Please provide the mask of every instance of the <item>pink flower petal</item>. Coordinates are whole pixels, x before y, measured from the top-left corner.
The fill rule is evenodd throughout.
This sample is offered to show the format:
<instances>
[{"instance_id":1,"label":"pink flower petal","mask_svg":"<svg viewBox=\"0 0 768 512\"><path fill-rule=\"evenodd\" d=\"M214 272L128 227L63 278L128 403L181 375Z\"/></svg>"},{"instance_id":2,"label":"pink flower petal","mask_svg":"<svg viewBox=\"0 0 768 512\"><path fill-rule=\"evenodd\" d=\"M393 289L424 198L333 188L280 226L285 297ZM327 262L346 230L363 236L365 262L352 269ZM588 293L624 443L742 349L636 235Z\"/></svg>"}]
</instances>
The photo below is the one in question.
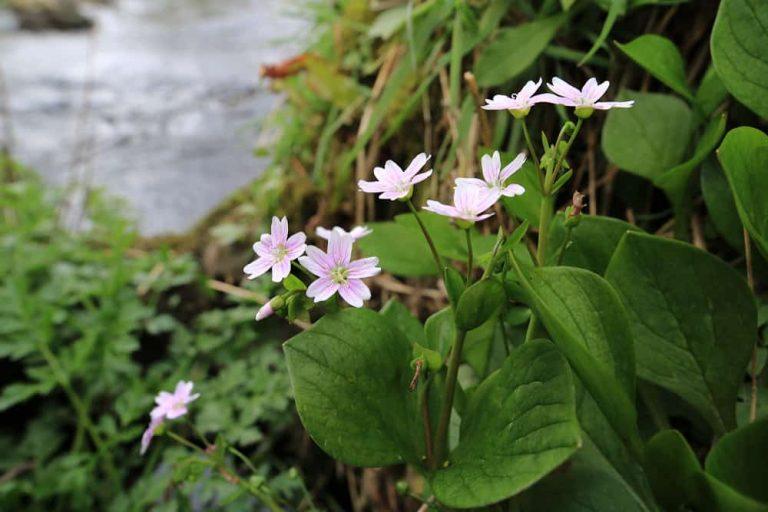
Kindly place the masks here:
<instances>
[{"instance_id":1,"label":"pink flower petal","mask_svg":"<svg viewBox=\"0 0 768 512\"><path fill-rule=\"evenodd\" d=\"M523 100L527 100L538 90L542 83L541 77L537 82L529 81L526 83L517 95L517 98Z\"/></svg>"},{"instance_id":2,"label":"pink flower petal","mask_svg":"<svg viewBox=\"0 0 768 512\"><path fill-rule=\"evenodd\" d=\"M350 305L354 307L359 308L363 306L365 300L370 299L371 295L370 289L360 280L356 279L350 279L348 282L340 286L338 290L342 298Z\"/></svg>"},{"instance_id":3,"label":"pink flower petal","mask_svg":"<svg viewBox=\"0 0 768 512\"><path fill-rule=\"evenodd\" d=\"M521 195L526 192L523 186L516 184L512 184L502 189L502 195L508 197L512 197L516 196Z\"/></svg>"},{"instance_id":4,"label":"pink flower petal","mask_svg":"<svg viewBox=\"0 0 768 512\"><path fill-rule=\"evenodd\" d=\"M350 261L352 252L353 240L351 237L340 235L336 232L332 232L328 244L328 254L333 261L335 265L345 265Z\"/></svg>"},{"instance_id":5,"label":"pink flower petal","mask_svg":"<svg viewBox=\"0 0 768 512\"><path fill-rule=\"evenodd\" d=\"M431 157L425 153L421 153L414 157L404 172L404 179L409 180L415 176L419 171L427 162Z\"/></svg>"},{"instance_id":6,"label":"pink flower petal","mask_svg":"<svg viewBox=\"0 0 768 512\"><path fill-rule=\"evenodd\" d=\"M381 194L380 194L379 198L389 200L397 200L406 197L410 191L406 190L404 191L387 191Z\"/></svg>"},{"instance_id":7,"label":"pink flower petal","mask_svg":"<svg viewBox=\"0 0 768 512\"><path fill-rule=\"evenodd\" d=\"M599 102L592 105L594 109L603 110L607 110L613 108L631 108L634 104L634 99L629 101L609 102Z\"/></svg>"},{"instance_id":8,"label":"pink flower petal","mask_svg":"<svg viewBox=\"0 0 768 512\"><path fill-rule=\"evenodd\" d=\"M498 180L501 167L500 157L498 151L494 151L493 156L487 155L482 155L481 162L482 173L486 183L493 184Z\"/></svg>"},{"instance_id":9,"label":"pink flower petal","mask_svg":"<svg viewBox=\"0 0 768 512\"><path fill-rule=\"evenodd\" d=\"M550 90L556 94L564 98L574 101L581 97L582 95L580 90L572 86L556 76L552 81L552 83L547 85Z\"/></svg>"},{"instance_id":10,"label":"pink flower petal","mask_svg":"<svg viewBox=\"0 0 768 512\"><path fill-rule=\"evenodd\" d=\"M253 279L267 272L272 266L274 261L270 255L265 257L261 257L250 263L243 268L243 272L247 275L248 279Z\"/></svg>"},{"instance_id":11,"label":"pink flower petal","mask_svg":"<svg viewBox=\"0 0 768 512\"><path fill-rule=\"evenodd\" d=\"M306 292L307 297L313 298L315 303L324 301L331 297L338 290L339 286L338 284L333 282L329 277L321 277L310 284Z\"/></svg>"},{"instance_id":12,"label":"pink flower petal","mask_svg":"<svg viewBox=\"0 0 768 512\"><path fill-rule=\"evenodd\" d=\"M427 206L424 206L423 209L441 215L451 217L456 217L458 214L455 208L451 206L443 204L437 201L431 200L427 200Z\"/></svg>"},{"instance_id":13,"label":"pink flower petal","mask_svg":"<svg viewBox=\"0 0 768 512\"><path fill-rule=\"evenodd\" d=\"M383 183L378 181L371 182L362 180L358 181L358 186L363 192L370 193L378 193L383 192L389 189L389 187Z\"/></svg>"},{"instance_id":14,"label":"pink flower petal","mask_svg":"<svg viewBox=\"0 0 768 512\"><path fill-rule=\"evenodd\" d=\"M272 240L275 245L284 244L287 239L288 233L288 227L287 220L286 216L281 219L275 216L272 220L271 229Z\"/></svg>"},{"instance_id":15,"label":"pink flower petal","mask_svg":"<svg viewBox=\"0 0 768 512\"><path fill-rule=\"evenodd\" d=\"M476 178L456 178L455 182L457 186L470 186L482 188L488 188L488 184L484 181L480 179Z\"/></svg>"},{"instance_id":16,"label":"pink flower petal","mask_svg":"<svg viewBox=\"0 0 768 512\"><path fill-rule=\"evenodd\" d=\"M513 161L503 168L500 174L500 182L503 184L511 176L519 170L526 161L526 154L521 152L517 155Z\"/></svg>"},{"instance_id":17,"label":"pink flower petal","mask_svg":"<svg viewBox=\"0 0 768 512\"><path fill-rule=\"evenodd\" d=\"M425 180L431 176L433 172L434 171L430 170L423 173L418 174L412 177L410 180L411 185L414 185L421 182Z\"/></svg>"},{"instance_id":18,"label":"pink flower petal","mask_svg":"<svg viewBox=\"0 0 768 512\"><path fill-rule=\"evenodd\" d=\"M287 277L290 273L291 267L291 263L289 258L283 258L282 260L276 263L272 267L272 282L280 282Z\"/></svg>"},{"instance_id":19,"label":"pink flower petal","mask_svg":"<svg viewBox=\"0 0 768 512\"><path fill-rule=\"evenodd\" d=\"M380 260L376 257L367 257L369 258L364 258L350 262L347 267L348 273L348 278L353 279L360 279L375 276L382 270L377 266Z\"/></svg>"}]
</instances>

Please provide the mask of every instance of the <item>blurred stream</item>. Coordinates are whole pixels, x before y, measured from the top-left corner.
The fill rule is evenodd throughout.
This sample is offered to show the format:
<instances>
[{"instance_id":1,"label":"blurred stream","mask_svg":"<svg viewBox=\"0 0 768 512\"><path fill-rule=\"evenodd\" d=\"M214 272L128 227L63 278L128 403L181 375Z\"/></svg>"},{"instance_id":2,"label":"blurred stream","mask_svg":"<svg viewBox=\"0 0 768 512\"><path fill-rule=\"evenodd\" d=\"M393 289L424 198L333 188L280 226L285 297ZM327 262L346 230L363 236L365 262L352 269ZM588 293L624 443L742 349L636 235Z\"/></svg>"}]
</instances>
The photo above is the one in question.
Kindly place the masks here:
<instances>
[{"instance_id":1,"label":"blurred stream","mask_svg":"<svg viewBox=\"0 0 768 512\"><path fill-rule=\"evenodd\" d=\"M12 130L12 148L17 159L41 173L50 182L60 184L76 181L101 186L126 198L145 236L186 230L233 191L257 177L267 162L252 156L261 121L279 101L258 78L260 65L287 57L300 50L305 21L297 16L297 2L282 0L119 0L112 6L92 7L85 11L96 23L94 31L28 33L15 30L11 17L0 18L0 70L4 75Z\"/></svg>"}]
</instances>

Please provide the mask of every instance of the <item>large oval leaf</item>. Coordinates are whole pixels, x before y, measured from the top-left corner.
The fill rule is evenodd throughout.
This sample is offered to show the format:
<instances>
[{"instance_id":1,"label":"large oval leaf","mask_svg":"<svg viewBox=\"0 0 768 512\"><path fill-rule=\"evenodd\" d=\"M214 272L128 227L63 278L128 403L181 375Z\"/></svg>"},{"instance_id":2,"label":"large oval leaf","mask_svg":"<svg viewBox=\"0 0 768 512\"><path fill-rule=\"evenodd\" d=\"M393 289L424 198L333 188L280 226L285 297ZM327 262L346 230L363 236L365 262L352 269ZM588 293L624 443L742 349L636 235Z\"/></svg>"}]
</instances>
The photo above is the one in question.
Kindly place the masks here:
<instances>
[{"instance_id":1,"label":"large oval leaf","mask_svg":"<svg viewBox=\"0 0 768 512\"><path fill-rule=\"evenodd\" d=\"M616 218L596 215L582 215L577 226L572 228L570 238L567 245L562 253L562 265L577 267L590 270L598 274L602 274L607 266L614 251L624 234L628 231L642 231L638 227ZM550 239L548 260L555 263L561 255L562 246L566 241L566 231L563 215L557 215L550 226Z\"/></svg>"},{"instance_id":2,"label":"large oval leaf","mask_svg":"<svg viewBox=\"0 0 768 512\"><path fill-rule=\"evenodd\" d=\"M682 162L691 136L693 117L690 109L681 99L670 95L627 91L620 96L636 100L634 107L628 110L616 109L608 113L603 129L602 148L609 160L620 168L651 180Z\"/></svg>"},{"instance_id":3,"label":"large oval leaf","mask_svg":"<svg viewBox=\"0 0 768 512\"><path fill-rule=\"evenodd\" d=\"M636 412L634 408L634 390L635 368L632 335L625 311L616 293L605 280L590 271L568 267L546 267L523 271L525 275L518 276L532 308L541 320L557 346L565 356L617 435L635 454L639 456L640 442L636 424Z\"/></svg>"},{"instance_id":4,"label":"large oval leaf","mask_svg":"<svg viewBox=\"0 0 768 512\"><path fill-rule=\"evenodd\" d=\"M380 466L407 461L417 462L423 451L421 444L422 434L414 393L409 393L408 386L413 373L408 364L412 357L411 346L400 331L392 327L386 317L366 309L348 309L324 317L311 328L287 341L284 348L298 412L307 431L319 446L335 458L349 464L361 466Z\"/></svg>"},{"instance_id":5,"label":"large oval leaf","mask_svg":"<svg viewBox=\"0 0 768 512\"><path fill-rule=\"evenodd\" d=\"M537 339L515 350L500 369L480 384L470 397L461 427L461 440L449 458L449 466L430 475L432 489L437 499L446 506L457 508L481 507L514 495L528 487L564 462L580 445L579 425L576 416L573 383L566 362L550 342Z\"/></svg>"},{"instance_id":6,"label":"large oval leaf","mask_svg":"<svg viewBox=\"0 0 768 512\"><path fill-rule=\"evenodd\" d=\"M768 188L768 135L759 130L749 127L739 127L728 132L717 152L734 196L738 212L744 226L749 232L764 256L768 259L768 203L765 199Z\"/></svg>"},{"instance_id":7,"label":"large oval leaf","mask_svg":"<svg viewBox=\"0 0 768 512\"><path fill-rule=\"evenodd\" d=\"M711 43L711 52L714 65L724 84L731 94L763 118L768 118L768 52L768 2L755 0L722 0L712 32Z\"/></svg>"},{"instance_id":8,"label":"large oval leaf","mask_svg":"<svg viewBox=\"0 0 768 512\"><path fill-rule=\"evenodd\" d=\"M645 234L631 232L626 234L616 251L606 271L606 277L619 293L629 313L635 340L638 373L641 377L678 395L698 410L718 434L735 427L735 399L755 340L757 323L755 302L746 283L738 273L721 260L686 243Z\"/></svg>"}]
</instances>

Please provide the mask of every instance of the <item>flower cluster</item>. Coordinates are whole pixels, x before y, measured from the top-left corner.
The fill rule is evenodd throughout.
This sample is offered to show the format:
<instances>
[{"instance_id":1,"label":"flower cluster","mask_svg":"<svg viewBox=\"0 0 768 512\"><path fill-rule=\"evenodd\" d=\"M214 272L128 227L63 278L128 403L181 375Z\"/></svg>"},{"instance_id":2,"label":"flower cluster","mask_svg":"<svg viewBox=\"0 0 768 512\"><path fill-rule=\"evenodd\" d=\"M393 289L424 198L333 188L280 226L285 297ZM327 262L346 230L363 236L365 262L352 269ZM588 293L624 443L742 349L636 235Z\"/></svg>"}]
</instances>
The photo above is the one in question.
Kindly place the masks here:
<instances>
[{"instance_id":1,"label":"flower cluster","mask_svg":"<svg viewBox=\"0 0 768 512\"><path fill-rule=\"evenodd\" d=\"M192 394L193 384L192 382L179 381L177 384L173 393L162 391L156 396L155 401L156 405L152 410L150 414L150 422L141 439L141 455L145 453L154 435L166 419L171 420L178 418L184 415L188 412L187 405L199 397L200 393Z\"/></svg>"},{"instance_id":2,"label":"flower cluster","mask_svg":"<svg viewBox=\"0 0 768 512\"><path fill-rule=\"evenodd\" d=\"M289 237L287 220L274 217L272 221L271 232L262 235L260 241L253 245L258 258L244 267L244 272L252 279L272 270L273 281L280 282L290 274L292 261L297 260L305 270L317 277L306 289L306 296L317 302L325 301L337 293L349 304L355 307L362 307L364 301L370 298L370 290L361 280L379 274L378 259L374 257L352 260L352 249L355 241L371 233L371 230L364 226L358 226L348 232L338 226L330 229L320 227L315 231L318 237L327 240L327 252L315 246L305 246L306 235L300 232ZM258 311L256 319L261 320L270 316L284 305L285 301L284 297L274 297ZM411 165L405 172L412 180L415 174L426 161L425 156L423 162L411 172ZM387 167L403 173L396 164L389 162Z\"/></svg>"},{"instance_id":3,"label":"flower cluster","mask_svg":"<svg viewBox=\"0 0 768 512\"><path fill-rule=\"evenodd\" d=\"M486 100L486 105L482 107L487 110L509 110L515 118L525 117L529 112L531 107L538 103L558 104L569 107L573 107L577 116L583 118L589 117L594 109L601 110L607 110L613 108L631 108L635 101L624 101L616 102L598 101L607 91L609 84L608 80L599 84L595 78L590 78L581 89L576 88L556 76L547 86L552 93L534 95L543 82L540 78L538 82L529 81L518 93L510 96L496 95L490 100Z\"/></svg>"}]
</instances>

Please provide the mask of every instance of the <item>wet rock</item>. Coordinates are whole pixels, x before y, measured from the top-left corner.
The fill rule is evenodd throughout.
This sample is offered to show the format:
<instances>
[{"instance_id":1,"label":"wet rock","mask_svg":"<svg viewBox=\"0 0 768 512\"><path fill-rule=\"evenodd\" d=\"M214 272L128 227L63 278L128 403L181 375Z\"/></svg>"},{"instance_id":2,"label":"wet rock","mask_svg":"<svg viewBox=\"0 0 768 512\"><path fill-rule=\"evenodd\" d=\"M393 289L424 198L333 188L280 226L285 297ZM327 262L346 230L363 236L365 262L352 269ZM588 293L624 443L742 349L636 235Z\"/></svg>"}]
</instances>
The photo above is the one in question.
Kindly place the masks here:
<instances>
[{"instance_id":1,"label":"wet rock","mask_svg":"<svg viewBox=\"0 0 768 512\"><path fill-rule=\"evenodd\" d=\"M75 0L9 0L8 4L18 21L20 28L34 31L54 29L59 30L79 30L91 28L93 24L92 20L81 13L79 3Z\"/></svg>"}]
</instances>

